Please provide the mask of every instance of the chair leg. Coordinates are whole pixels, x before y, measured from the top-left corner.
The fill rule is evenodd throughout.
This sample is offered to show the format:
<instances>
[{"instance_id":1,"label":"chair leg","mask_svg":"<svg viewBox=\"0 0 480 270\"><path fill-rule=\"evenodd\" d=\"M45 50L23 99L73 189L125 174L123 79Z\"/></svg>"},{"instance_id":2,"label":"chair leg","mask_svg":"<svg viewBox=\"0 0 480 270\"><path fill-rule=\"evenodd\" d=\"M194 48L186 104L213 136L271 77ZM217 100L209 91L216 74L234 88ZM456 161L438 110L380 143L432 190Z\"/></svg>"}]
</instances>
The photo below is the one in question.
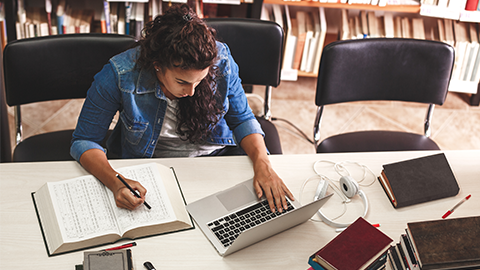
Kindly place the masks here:
<instances>
[{"instance_id":1,"label":"chair leg","mask_svg":"<svg viewBox=\"0 0 480 270\"><path fill-rule=\"evenodd\" d=\"M480 82L477 89L477 93L476 94L472 94L470 100L470 105L473 106L479 106L480 104Z\"/></svg>"}]
</instances>

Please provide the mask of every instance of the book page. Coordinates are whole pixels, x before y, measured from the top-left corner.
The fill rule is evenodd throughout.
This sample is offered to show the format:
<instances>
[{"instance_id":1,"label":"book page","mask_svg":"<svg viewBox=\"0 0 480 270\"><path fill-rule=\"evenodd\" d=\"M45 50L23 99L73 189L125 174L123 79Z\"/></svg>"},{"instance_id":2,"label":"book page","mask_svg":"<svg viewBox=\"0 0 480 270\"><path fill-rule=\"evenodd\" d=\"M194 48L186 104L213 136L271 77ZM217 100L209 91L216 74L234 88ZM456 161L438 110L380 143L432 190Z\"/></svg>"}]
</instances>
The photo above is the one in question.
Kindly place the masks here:
<instances>
[{"instance_id":1,"label":"book page","mask_svg":"<svg viewBox=\"0 0 480 270\"><path fill-rule=\"evenodd\" d=\"M144 205L139 206L133 211L116 207L114 207L114 212L117 218L117 221L122 234L130 229L143 226L170 222L177 220L169 198L164 185L162 181L162 177L156 164L151 163L149 164L141 165L118 169L118 171L126 178L140 182L147 190L146 201L151 207L151 209L147 209ZM108 192L108 196L112 205L115 205L113 194L109 189Z\"/></svg>"},{"instance_id":2,"label":"book page","mask_svg":"<svg viewBox=\"0 0 480 270\"><path fill-rule=\"evenodd\" d=\"M54 208L56 213L64 242L70 242L79 241L111 233L119 234L118 227L109 201L107 197L106 189L103 184L94 177L90 175L69 180L58 182L49 182L48 184Z\"/></svg>"}]
</instances>

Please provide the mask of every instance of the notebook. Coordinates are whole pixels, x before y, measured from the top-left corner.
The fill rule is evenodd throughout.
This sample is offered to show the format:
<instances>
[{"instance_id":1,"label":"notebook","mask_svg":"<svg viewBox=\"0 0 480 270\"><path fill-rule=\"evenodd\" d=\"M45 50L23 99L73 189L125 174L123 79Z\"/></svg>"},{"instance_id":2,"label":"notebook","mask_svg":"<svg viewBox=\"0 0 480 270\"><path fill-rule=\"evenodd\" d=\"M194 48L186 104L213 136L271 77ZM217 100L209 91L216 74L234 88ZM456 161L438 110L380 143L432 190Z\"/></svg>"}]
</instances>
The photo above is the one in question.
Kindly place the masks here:
<instances>
[{"instance_id":1,"label":"notebook","mask_svg":"<svg viewBox=\"0 0 480 270\"><path fill-rule=\"evenodd\" d=\"M186 206L187 210L207 238L216 249L221 256L225 256L286 230L302 223L306 221L314 215L325 203L333 194L330 194L322 198L302 206L296 200L292 201L288 200L289 208L281 213L272 213L269 209L268 204L265 198L258 199L253 188L253 179L250 179L226 190L218 192L197 201L191 203Z\"/></svg>"}]
</instances>

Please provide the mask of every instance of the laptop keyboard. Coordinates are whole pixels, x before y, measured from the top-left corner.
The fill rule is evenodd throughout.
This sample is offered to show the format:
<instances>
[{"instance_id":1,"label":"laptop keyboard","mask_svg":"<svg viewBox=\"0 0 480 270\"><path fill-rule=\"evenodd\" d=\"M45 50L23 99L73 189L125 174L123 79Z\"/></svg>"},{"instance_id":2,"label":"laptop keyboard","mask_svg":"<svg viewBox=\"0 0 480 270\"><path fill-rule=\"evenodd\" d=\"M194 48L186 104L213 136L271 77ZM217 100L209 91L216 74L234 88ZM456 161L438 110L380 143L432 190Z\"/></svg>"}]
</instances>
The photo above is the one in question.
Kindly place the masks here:
<instances>
[{"instance_id":1,"label":"laptop keyboard","mask_svg":"<svg viewBox=\"0 0 480 270\"><path fill-rule=\"evenodd\" d=\"M281 212L272 213L269 207L267 199L251 206L210 222L207 225L222 244L226 247L230 246L240 233L246 230L259 225L294 209L294 208L287 199L288 209Z\"/></svg>"}]
</instances>

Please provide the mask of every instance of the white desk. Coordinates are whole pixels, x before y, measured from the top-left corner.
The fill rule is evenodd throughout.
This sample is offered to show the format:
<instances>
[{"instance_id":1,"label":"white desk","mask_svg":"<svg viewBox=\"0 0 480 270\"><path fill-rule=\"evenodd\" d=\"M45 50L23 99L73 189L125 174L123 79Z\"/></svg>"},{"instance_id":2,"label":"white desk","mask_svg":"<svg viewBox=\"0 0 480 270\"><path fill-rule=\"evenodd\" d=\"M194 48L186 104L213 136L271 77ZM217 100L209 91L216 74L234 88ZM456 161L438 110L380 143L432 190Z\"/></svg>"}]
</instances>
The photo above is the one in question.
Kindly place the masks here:
<instances>
[{"instance_id":1,"label":"white desk","mask_svg":"<svg viewBox=\"0 0 480 270\"><path fill-rule=\"evenodd\" d=\"M220 257L199 229L136 240L138 246L132 248L136 270L144 269L143 262L149 260L159 269L308 269L307 258L337 235L334 229L321 222L309 221L224 258ZM0 165L0 269L74 269L74 265L82 263L83 251L51 257L47 256L31 198L31 193L41 187L45 182L63 180L87 174L76 162L48 162L46 163L12 163ZM457 196L399 209L393 209L378 181L368 187L362 187L369 199L370 209L366 217L369 222L381 224L380 229L397 243L408 222L435 219L440 219L445 212L468 194L472 194L472 198L456 210L449 218L480 215L480 149L469 151L449 151L445 153L460 185L460 192ZM115 160L111 162L115 168L155 161L175 168L187 202L192 202L214 192L222 190L253 176L251 164L247 157L210 157L206 158L194 158L142 160ZM377 176L380 172L383 164L428 155L436 152L396 152L394 153L371 153L270 156L273 166L297 198L303 182L314 174L313 165L316 160L329 160L338 162L348 160L366 164ZM347 212L339 221L346 222L355 220L362 212L362 205L359 198L347 206ZM332 198L324 208L326 213L339 213L342 209L338 199ZM317 182L314 178L306 187L302 196L302 202L310 200ZM323 164L321 172L338 178L327 164ZM370 182L373 178L369 175L365 182ZM352 171L356 171L355 166L348 166Z\"/></svg>"}]
</instances>

